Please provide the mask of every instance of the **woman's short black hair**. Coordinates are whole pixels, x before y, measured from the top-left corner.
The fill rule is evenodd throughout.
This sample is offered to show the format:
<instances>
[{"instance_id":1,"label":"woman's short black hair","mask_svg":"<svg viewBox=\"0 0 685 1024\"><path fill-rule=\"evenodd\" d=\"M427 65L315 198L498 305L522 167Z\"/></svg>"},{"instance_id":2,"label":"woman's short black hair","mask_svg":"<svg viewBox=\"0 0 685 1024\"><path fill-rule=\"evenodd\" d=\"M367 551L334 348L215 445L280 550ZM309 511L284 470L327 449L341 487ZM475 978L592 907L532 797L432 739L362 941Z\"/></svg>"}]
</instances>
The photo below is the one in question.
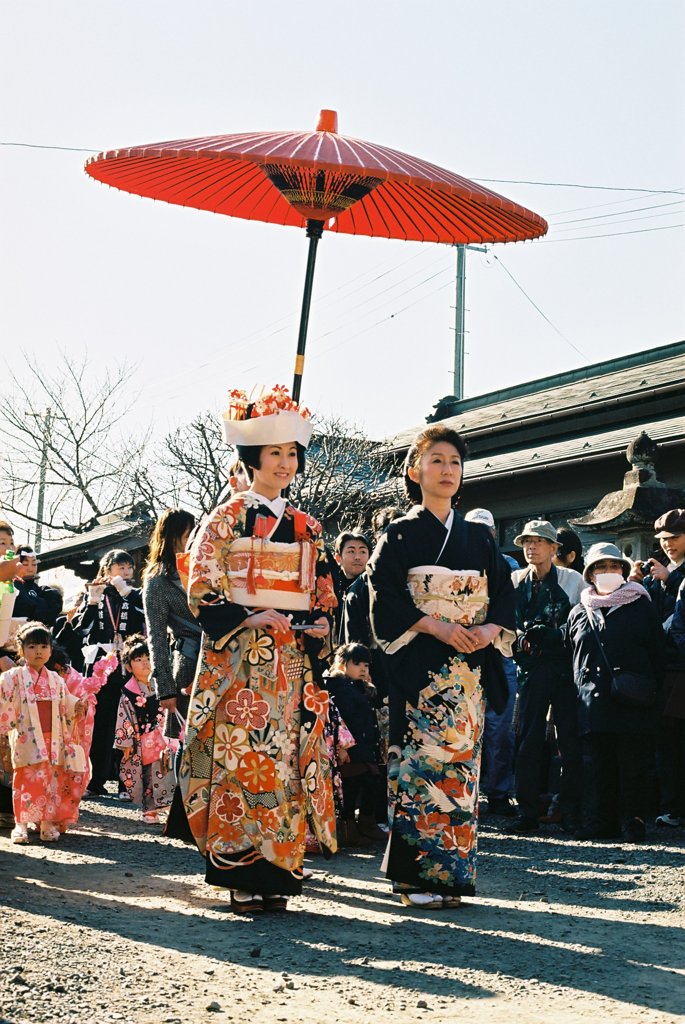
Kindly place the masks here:
<instances>
[{"instance_id":1,"label":"woman's short black hair","mask_svg":"<svg viewBox=\"0 0 685 1024\"><path fill-rule=\"evenodd\" d=\"M423 455L437 443L444 442L453 445L459 453L463 464L468 456L468 444L466 438L451 428L437 424L428 427L418 434L408 452L403 467L405 492L411 504L421 504L422 496L420 485L411 479L408 472L409 468L417 468ZM462 489L464 476L462 470L462 479L459 488L452 499L452 505L456 506Z\"/></svg>"},{"instance_id":2,"label":"woman's short black hair","mask_svg":"<svg viewBox=\"0 0 685 1024\"><path fill-rule=\"evenodd\" d=\"M43 623L34 620L26 623L19 627L16 634L17 647L22 651L28 644L49 644L52 649L53 639L51 630Z\"/></svg>"},{"instance_id":3,"label":"woman's short black hair","mask_svg":"<svg viewBox=\"0 0 685 1024\"><path fill-rule=\"evenodd\" d=\"M364 645L360 643L349 643L339 647L336 652L335 659L338 663L345 665L349 662L356 664L371 664L371 655L369 649Z\"/></svg>"},{"instance_id":4,"label":"woman's short black hair","mask_svg":"<svg viewBox=\"0 0 685 1024\"><path fill-rule=\"evenodd\" d=\"M248 471L260 468L260 459L261 451L266 447L272 447L268 445L245 446L239 445L236 446L238 454L240 460ZM298 442L295 442L297 450L297 473L303 473L305 468L305 447Z\"/></svg>"},{"instance_id":5,"label":"woman's short black hair","mask_svg":"<svg viewBox=\"0 0 685 1024\"><path fill-rule=\"evenodd\" d=\"M112 549L105 554L101 559L99 565L100 571L108 571L113 564L128 564L134 567L135 563L133 556L128 552L122 549Z\"/></svg>"},{"instance_id":6,"label":"woman's short black hair","mask_svg":"<svg viewBox=\"0 0 685 1024\"><path fill-rule=\"evenodd\" d=\"M145 655L149 655L149 649L147 639L141 634L133 634L125 639L121 655L124 665L129 666L132 660Z\"/></svg>"},{"instance_id":7,"label":"woman's short black hair","mask_svg":"<svg viewBox=\"0 0 685 1024\"><path fill-rule=\"evenodd\" d=\"M570 553L574 552L576 556L572 563L571 567L582 574L584 570L583 548L581 539L577 533L568 528L561 528L557 530L557 538L558 548L557 555L565 561Z\"/></svg>"}]
</instances>

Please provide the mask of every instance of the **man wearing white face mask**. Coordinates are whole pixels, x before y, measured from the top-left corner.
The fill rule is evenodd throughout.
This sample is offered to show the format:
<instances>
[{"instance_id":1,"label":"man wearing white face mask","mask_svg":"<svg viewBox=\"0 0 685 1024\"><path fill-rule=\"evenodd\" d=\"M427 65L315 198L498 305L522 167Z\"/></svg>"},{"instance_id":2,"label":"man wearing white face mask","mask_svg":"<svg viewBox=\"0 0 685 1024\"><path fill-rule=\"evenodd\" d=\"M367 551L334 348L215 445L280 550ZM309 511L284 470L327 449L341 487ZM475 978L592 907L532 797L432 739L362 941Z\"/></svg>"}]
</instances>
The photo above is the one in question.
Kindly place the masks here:
<instances>
[{"instance_id":1,"label":"man wearing white face mask","mask_svg":"<svg viewBox=\"0 0 685 1024\"><path fill-rule=\"evenodd\" d=\"M584 576L589 586L582 592L580 604L572 610L561 632L573 658L574 677L580 698L580 732L588 747L596 796L596 807L591 821L577 834L578 838L610 839L623 837L628 843L645 840L645 819L649 799L645 752L649 752L657 725L655 697L662 673L664 644L658 616L646 591L640 583L626 579L633 567L614 544L598 543L588 551ZM633 673L633 683L625 679L625 673Z\"/></svg>"}]
</instances>

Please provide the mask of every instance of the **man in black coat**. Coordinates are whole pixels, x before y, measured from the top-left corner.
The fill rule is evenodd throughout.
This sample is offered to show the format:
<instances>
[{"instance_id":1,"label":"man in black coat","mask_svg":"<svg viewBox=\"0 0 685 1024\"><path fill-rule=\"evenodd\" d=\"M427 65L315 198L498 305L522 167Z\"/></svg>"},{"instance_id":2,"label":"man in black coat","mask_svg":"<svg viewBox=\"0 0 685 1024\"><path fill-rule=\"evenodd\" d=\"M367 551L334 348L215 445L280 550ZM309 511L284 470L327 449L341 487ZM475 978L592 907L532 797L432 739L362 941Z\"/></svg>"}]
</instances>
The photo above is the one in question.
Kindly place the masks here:
<instances>
[{"instance_id":1,"label":"man in black coat","mask_svg":"<svg viewBox=\"0 0 685 1024\"><path fill-rule=\"evenodd\" d=\"M685 509L672 509L655 521L655 536L668 560L666 566L655 558L649 558L650 569L648 574L643 574L642 569L648 566L644 563L636 563L630 578L641 582L649 594L666 633L664 640L666 671L660 702L662 712L657 731L657 766L660 790L660 813L656 820L657 825L671 828L685 826L685 792L683 788L685 776L685 653L672 639L669 628L674 612L679 591L685 580Z\"/></svg>"},{"instance_id":2,"label":"man in black coat","mask_svg":"<svg viewBox=\"0 0 685 1024\"><path fill-rule=\"evenodd\" d=\"M53 627L62 609L62 596L59 591L51 587L38 584L36 580L38 569L37 555L31 547L21 546L17 553L20 559L20 563L14 583L17 595L12 616L38 621L49 627Z\"/></svg>"}]
</instances>

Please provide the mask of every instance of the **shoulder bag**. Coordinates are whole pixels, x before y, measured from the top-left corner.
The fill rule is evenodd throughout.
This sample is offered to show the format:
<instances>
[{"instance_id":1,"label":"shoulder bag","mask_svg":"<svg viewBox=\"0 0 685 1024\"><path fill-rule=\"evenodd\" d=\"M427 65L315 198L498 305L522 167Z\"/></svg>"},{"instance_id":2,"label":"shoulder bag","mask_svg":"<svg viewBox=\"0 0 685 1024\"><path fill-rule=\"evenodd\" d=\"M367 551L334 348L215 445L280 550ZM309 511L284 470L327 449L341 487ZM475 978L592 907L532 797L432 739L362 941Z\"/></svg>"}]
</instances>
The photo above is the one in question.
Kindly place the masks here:
<instances>
[{"instance_id":1,"label":"shoulder bag","mask_svg":"<svg viewBox=\"0 0 685 1024\"><path fill-rule=\"evenodd\" d=\"M646 674L611 666L607 656L594 620L592 610L586 609L587 617L596 640L603 660L610 674L611 682L611 696L628 704L645 707L653 704L656 696L656 684L654 678Z\"/></svg>"}]
</instances>

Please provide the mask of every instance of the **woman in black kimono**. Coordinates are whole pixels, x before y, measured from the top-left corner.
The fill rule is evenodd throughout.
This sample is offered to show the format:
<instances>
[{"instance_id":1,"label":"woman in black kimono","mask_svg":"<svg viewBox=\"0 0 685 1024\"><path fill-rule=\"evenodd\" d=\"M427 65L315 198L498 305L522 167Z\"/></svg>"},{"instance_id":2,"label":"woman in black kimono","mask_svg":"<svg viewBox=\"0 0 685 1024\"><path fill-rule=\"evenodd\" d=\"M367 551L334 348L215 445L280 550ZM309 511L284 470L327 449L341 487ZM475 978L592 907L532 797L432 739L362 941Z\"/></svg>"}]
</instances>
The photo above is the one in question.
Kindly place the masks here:
<instances>
[{"instance_id":1,"label":"woman in black kimono","mask_svg":"<svg viewBox=\"0 0 685 1024\"><path fill-rule=\"evenodd\" d=\"M373 631L389 658L390 745L388 763L391 832L384 867L404 905L428 908L459 905L461 896L475 894L478 791L485 697L497 711L507 701L500 657L493 644L508 653L515 634L514 592L508 568L486 526L466 522L454 508L461 486L466 444L459 434L443 426L431 426L418 435L405 461L405 487L414 507L406 516L390 524L368 567Z\"/></svg>"}]
</instances>

